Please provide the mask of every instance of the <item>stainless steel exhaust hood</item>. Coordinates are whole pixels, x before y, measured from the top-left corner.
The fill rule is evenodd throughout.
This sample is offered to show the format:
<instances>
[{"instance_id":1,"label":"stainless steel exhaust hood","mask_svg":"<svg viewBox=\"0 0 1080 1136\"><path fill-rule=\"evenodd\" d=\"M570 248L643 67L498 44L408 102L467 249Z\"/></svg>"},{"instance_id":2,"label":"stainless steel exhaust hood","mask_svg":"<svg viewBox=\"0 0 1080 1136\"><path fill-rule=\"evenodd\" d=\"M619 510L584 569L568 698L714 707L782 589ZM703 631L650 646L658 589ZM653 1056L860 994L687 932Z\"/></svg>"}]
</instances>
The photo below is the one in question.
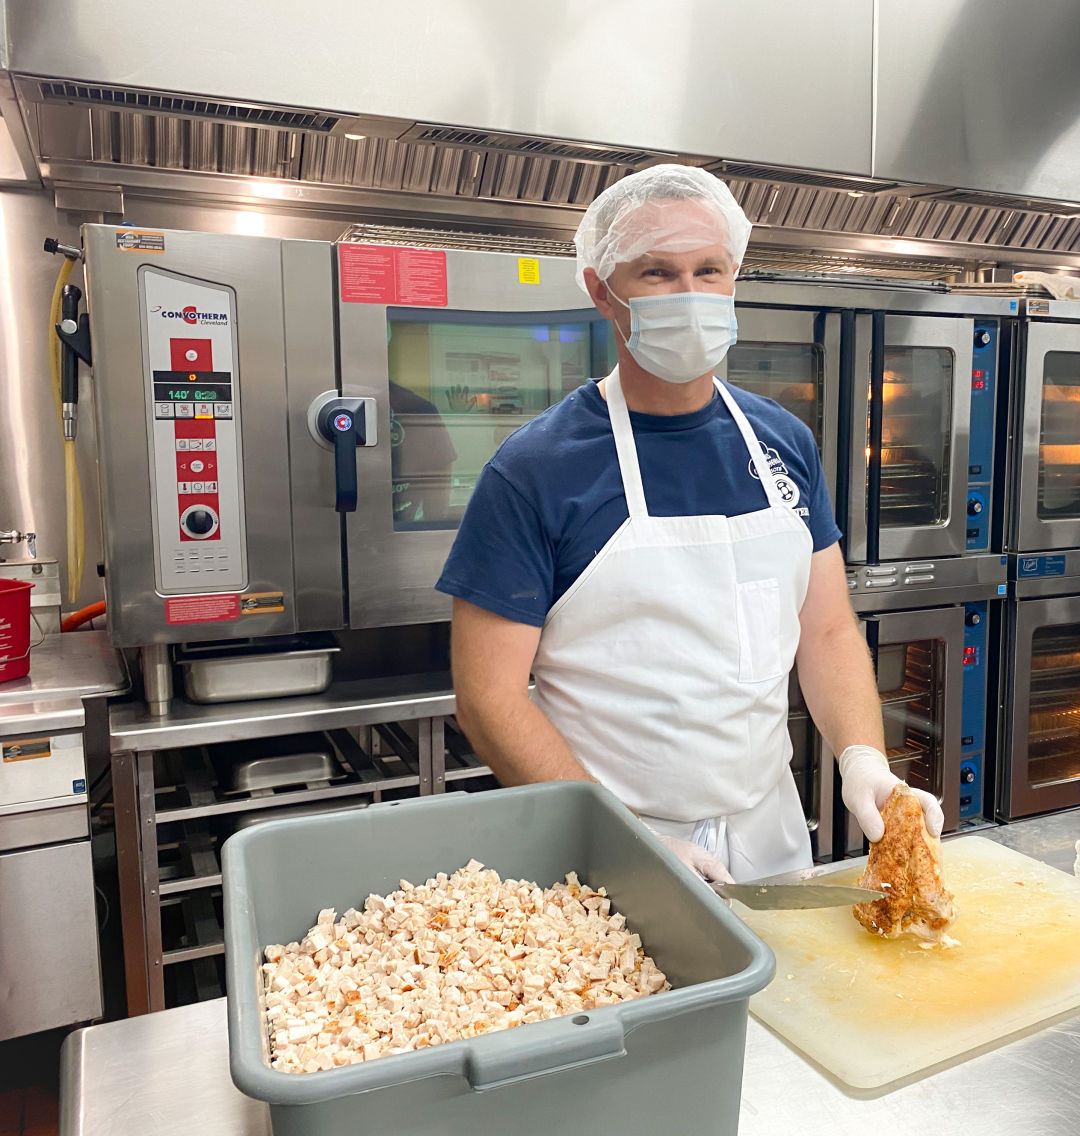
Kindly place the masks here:
<instances>
[{"instance_id":1,"label":"stainless steel exhaust hood","mask_svg":"<svg viewBox=\"0 0 1080 1136\"><path fill-rule=\"evenodd\" d=\"M148 28L135 0L110 0L90 17L76 0L0 0L10 36L5 55L10 76L0 75L0 114L26 131L19 155L32 154L33 174L56 188L65 206L119 214L124 194L169 195L402 218L461 228L497 225L564 238L595 194L627 173L664 160L690 161L725 179L755 225L755 246L813 247L827 254L878 254L896 262L930 256L950 265L992 261L1068 266L1080 259L1080 205L872 177L870 113L871 58L859 52L874 37L867 0L836 0L810 20L800 0L771 0L756 6L684 0L672 5L647 79L606 73L595 52L614 35L571 5L542 22L490 0L448 0L436 10L419 0L399 0L397 17L367 0L324 6L355 17L332 36L324 12L310 25L260 23L207 0L190 0L179 24ZM423 109L470 115L464 123L326 109L274 98L238 99L240 91L288 94L303 88L322 106L347 105L348 91L374 111ZM700 54L696 41L721 30L745 52L702 78L685 64ZM298 48L321 54L307 62L305 83L292 71L277 73L284 39L296 34ZM156 45L149 61L116 40L124 13ZM550 131L558 123L591 137L634 137L667 145L610 145ZM778 64L806 65L806 48L816 50L814 85L785 74ZM205 93L195 94L146 80L185 75ZM710 113L704 98L718 81L727 115ZM77 25L84 52L56 32L66 22ZM785 34L763 39L771 14L783 14ZM286 15L286 0L262 0L256 10ZM579 70L593 59L599 74L583 87ZM409 12L418 21L416 36L399 38ZM645 51L642 29L618 33ZM224 40L242 27L249 37L237 49ZM463 26L488 37L483 44L461 38ZM213 40L191 30L201 14ZM396 54L397 71L381 56L390 46Z\"/></svg>"}]
</instances>

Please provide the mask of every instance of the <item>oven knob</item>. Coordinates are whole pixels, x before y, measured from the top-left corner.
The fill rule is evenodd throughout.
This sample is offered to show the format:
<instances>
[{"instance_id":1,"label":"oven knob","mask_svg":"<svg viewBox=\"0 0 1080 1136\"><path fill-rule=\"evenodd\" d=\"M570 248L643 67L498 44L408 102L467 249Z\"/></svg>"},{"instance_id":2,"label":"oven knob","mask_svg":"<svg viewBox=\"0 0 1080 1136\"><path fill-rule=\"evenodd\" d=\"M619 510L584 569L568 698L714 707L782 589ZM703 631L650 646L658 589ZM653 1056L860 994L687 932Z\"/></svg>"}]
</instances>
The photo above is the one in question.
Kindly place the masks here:
<instances>
[{"instance_id":1,"label":"oven knob","mask_svg":"<svg viewBox=\"0 0 1080 1136\"><path fill-rule=\"evenodd\" d=\"M191 536L204 536L212 531L216 523L216 518L211 510L200 508L189 510L182 523Z\"/></svg>"},{"instance_id":2,"label":"oven knob","mask_svg":"<svg viewBox=\"0 0 1080 1136\"><path fill-rule=\"evenodd\" d=\"M975 497L971 497L968 501L967 506L967 512L969 516L977 516L981 514L984 508L983 502L979 499Z\"/></svg>"},{"instance_id":3,"label":"oven knob","mask_svg":"<svg viewBox=\"0 0 1080 1136\"><path fill-rule=\"evenodd\" d=\"M976 779L976 774L974 769L969 766L964 766L961 771L961 782L964 784L972 784Z\"/></svg>"},{"instance_id":4,"label":"oven knob","mask_svg":"<svg viewBox=\"0 0 1080 1136\"><path fill-rule=\"evenodd\" d=\"M982 621L982 615L977 611L968 611L965 616L965 625L970 627L979 626Z\"/></svg>"},{"instance_id":5,"label":"oven knob","mask_svg":"<svg viewBox=\"0 0 1080 1136\"><path fill-rule=\"evenodd\" d=\"M974 336L974 347L977 349L988 346L992 338L991 333L985 329L975 329Z\"/></svg>"}]
</instances>

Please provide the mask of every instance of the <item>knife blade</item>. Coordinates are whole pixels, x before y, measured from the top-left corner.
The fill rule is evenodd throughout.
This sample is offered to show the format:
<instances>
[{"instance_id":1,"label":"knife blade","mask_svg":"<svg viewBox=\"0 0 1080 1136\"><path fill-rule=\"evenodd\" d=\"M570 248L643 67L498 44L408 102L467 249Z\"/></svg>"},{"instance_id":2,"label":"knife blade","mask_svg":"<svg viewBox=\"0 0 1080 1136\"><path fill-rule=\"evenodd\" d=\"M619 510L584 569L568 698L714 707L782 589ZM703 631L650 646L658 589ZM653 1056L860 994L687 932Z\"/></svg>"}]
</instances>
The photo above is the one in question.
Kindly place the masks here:
<instances>
[{"instance_id":1,"label":"knife blade","mask_svg":"<svg viewBox=\"0 0 1080 1136\"><path fill-rule=\"evenodd\" d=\"M773 883L758 881L740 884L710 883L713 890L725 899L736 900L755 910L808 909L859 904L882 898L885 892L853 886L816 883L812 878L808 881L787 883Z\"/></svg>"}]
</instances>

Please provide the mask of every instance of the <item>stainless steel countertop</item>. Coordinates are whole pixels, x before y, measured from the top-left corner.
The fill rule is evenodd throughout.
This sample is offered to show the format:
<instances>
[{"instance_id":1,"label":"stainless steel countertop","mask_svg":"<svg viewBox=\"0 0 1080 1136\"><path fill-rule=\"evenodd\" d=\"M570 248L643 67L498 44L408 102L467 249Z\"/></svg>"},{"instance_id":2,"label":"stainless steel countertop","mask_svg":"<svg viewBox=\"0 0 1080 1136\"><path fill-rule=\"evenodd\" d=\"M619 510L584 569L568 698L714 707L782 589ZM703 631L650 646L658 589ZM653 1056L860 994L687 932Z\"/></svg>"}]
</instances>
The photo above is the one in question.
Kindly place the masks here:
<instances>
[{"instance_id":1,"label":"stainless steel countertop","mask_svg":"<svg viewBox=\"0 0 1080 1136\"><path fill-rule=\"evenodd\" d=\"M740 1119L740 1136L866 1136L867 1131L943 1131L952 1136L1075 1136L1080 1115L1080 1015L1073 1014L960 1060L885 1093L860 1093L846 1089L751 1017L749 1022ZM66 1040L62 1056L60 1133L68 1136L271 1136L268 1107L243 1096L233 1085L229 1073L225 999L218 1000L80 1030ZM1054 852L1080 838L1080 809L979 832L983 835L1040 858L1044 847Z\"/></svg>"},{"instance_id":2,"label":"stainless steel countertop","mask_svg":"<svg viewBox=\"0 0 1080 1136\"><path fill-rule=\"evenodd\" d=\"M30 673L24 678L0 684L0 717L6 704L39 702L59 698L85 698L126 692L130 685L120 655L111 645L107 632L90 630L48 635L40 645L32 649Z\"/></svg>"},{"instance_id":3,"label":"stainless steel countertop","mask_svg":"<svg viewBox=\"0 0 1080 1136\"><path fill-rule=\"evenodd\" d=\"M334 683L319 695L200 705L174 698L169 714L158 718L149 714L143 702L126 702L110 708L110 744L113 751L162 749L190 745L200 745L397 720L405 720L453 714L454 700L448 673Z\"/></svg>"}]
</instances>

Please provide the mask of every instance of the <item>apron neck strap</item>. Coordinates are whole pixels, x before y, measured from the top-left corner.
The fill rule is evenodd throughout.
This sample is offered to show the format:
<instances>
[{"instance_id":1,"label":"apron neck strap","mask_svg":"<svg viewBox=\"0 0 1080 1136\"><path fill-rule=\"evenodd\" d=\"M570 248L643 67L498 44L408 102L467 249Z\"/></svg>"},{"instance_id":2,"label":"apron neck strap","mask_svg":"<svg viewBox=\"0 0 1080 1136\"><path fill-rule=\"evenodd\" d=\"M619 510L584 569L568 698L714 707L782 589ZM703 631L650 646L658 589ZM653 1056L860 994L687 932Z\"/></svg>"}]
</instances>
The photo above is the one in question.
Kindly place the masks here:
<instances>
[{"instance_id":1,"label":"apron neck strap","mask_svg":"<svg viewBox=\"0 0 1080 1136\"><path fill-rule=\"evenodd\" d=\"M718 379L714 379L715 384L739 430L770 506L782 506L783 502L771 471L764 446L758 439L743 412L726 386Z\"/></svg>"},{"instance_id":2,"label":"apron neck strap","mask_svg":"<svg viewBox=\"0 0 1080 1136\"><path fill-rule=\"evenodd\" d=\"M609 413L629 516L635 518L648 516L639 462L628 411L617 367L605 379L605 395ZM725 385L714 376L715 386L738 428L770 506L783 506L763 447L742 411Z\"/></svg>"},{"instance_id":3,"label":"apron neck strap","mask_svg":"<svg viewBox=\"0 0 1080 1136\"><path fill-rule=\"evenodd\" d=\"M605 380L605 393L629 515L632 519L648 516L639 463L627 406L616 366Z\"/></svg>"}]
</instances>

